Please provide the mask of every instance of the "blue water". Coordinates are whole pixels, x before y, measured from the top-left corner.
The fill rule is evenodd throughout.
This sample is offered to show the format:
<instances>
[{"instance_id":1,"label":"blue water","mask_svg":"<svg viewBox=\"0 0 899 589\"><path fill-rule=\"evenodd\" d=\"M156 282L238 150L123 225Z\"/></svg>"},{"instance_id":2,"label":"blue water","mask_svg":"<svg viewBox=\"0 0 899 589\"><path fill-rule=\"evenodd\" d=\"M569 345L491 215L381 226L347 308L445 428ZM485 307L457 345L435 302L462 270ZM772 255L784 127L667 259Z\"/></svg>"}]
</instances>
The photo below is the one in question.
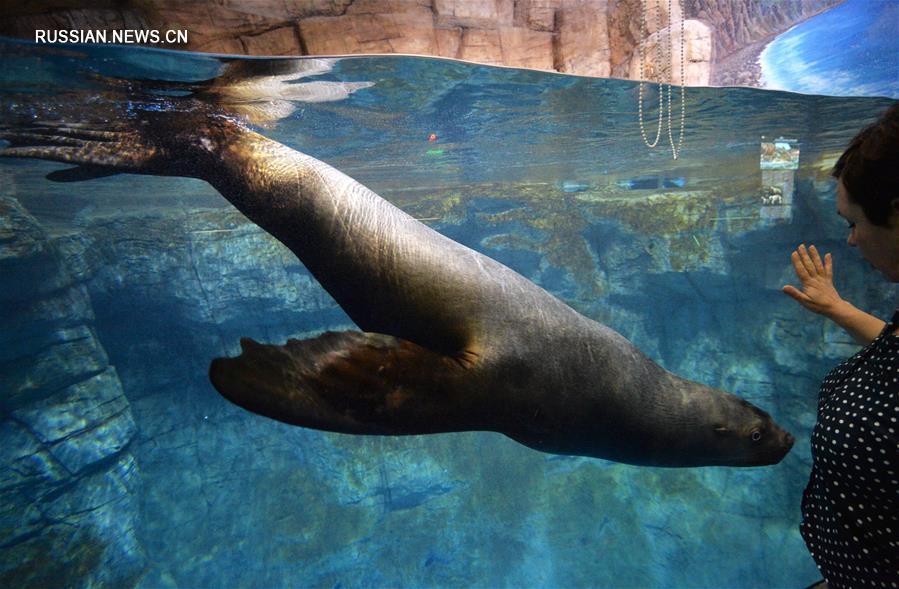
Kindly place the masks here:
<instances>
[{"instance_id":1,"label":"blue water","mask_svg":"<svg viewBox=\"0 0 899 589\"><path fill-rule=\"evenodd\" d=\"M767 410L799 440L782 464L764 468L651 469L531 451L497 434L481 432L402 438L344 436L287 426L241 410L222 399L207 381L209 359L234 353L242 335L271 343L354 326L294 256L233 210L210 186L196 180L125 175L62 185L44 178L65 165L33 160L0 160L0 390L4 392L0 422L0 587L299 587L746 588L807 586L818 576L798 533L799 501L810 468L809 443L820 378L855 349L847 336L801 309L779 291L793 277L788 254L801 241L833 253L841 295L882 316L893 308L893 292L845 243L845 225L834 212L834 186L826 169L853 134L887 108L887 99L809 96L752 89L698 89L688 92L686 141L680 160L643 147L636 115L636 84L409 57L353 58L333 61L310 74L272 84L263 72L302 72L311 60L245 60L122 48L41 48L25 43L0 43L0 125L31 117L108 118L137 107L121 94L122 84L161 96L206 95L218 83L262 82L256 94L220 106L240 116L250 104L269 114L257 130L343 170L442 233L506 264L588 316L609 324L669 371L735 392ZM759 153L761 137L796 137L802 149L790 217L762 218ZM303 86L311 82L367 85L332 101L304 101Z\"/></svg>"},{"instance_id":2,"label":"blue water","mask_svg":"<svg viewBox=\"0 0 899 589\"><path fill-rule=\"evenodd\" d=\"M847 0L842 4L797 26L775 39L763 52L761 58L763 87L807 93L840 96L884 96L899 98L899 3L895 0Z\"/></svg>"}]
</instances>

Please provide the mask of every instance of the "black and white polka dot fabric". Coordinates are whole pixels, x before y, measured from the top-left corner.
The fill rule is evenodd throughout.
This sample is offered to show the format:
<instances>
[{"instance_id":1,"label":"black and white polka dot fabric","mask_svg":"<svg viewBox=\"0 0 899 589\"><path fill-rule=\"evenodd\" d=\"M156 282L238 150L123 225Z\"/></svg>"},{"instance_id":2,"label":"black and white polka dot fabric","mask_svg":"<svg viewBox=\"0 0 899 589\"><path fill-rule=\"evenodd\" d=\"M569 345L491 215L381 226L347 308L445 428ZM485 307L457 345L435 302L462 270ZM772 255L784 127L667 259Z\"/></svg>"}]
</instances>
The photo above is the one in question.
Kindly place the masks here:
<instances>
[{"instance_id":1,"label":"black and white polka dot fabric","mask_svg":"<svg viewBox=\"0 0 899 589\"><path fill-rule=\"evenodd\" d=\"M817 565L831 589L866 587L899 588L899 438L897 434L899 415L899 336L890 335L899 325L899 308L890 323L872 343L828 374L820 389L817 421L811 440L813 463L811 475L803 497L801 533Z\"/></svg>"}]
</instances>

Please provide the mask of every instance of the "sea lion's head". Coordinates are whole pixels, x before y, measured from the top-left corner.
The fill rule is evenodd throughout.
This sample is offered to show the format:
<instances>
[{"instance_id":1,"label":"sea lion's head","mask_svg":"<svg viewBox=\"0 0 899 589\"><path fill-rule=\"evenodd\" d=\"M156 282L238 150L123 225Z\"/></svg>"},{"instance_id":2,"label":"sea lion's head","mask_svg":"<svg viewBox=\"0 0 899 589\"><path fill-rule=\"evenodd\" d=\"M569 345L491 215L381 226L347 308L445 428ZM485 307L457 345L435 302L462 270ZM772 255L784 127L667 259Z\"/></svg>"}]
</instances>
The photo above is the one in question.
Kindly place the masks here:
<instances>
[{"instance_id":1,"label":"sea lion's head","mask_svg":"<svg viewBox=\"0 0 899 589\"><path fill-rule=\"evenodd\" d=\"M530 430L502 431L509 437L527 446L541 451L567 455L583 455L635 465L661 467L693 467L716 466L745 467L765 466L779 463L794 445L794 437L778 425L769 414L737 396L722 390L684 379L669 373L664 377L670 384L642 398L630 396L627 403L610 403L601 398L594 408L583 407L571 421L553 421L548 427L545 422Z\"/></svg>"},{"instance_id":2,"label":"sea lion's head","mask_svg":"<svg viewBox=\"0 0 899 589\"><path fill-rule=\"evenodd\" d=\"M781 461L793 446L795 439L791 434L780 427L768 413L737 396L721 391L717 391L717 408L709 414L710 420L702 425L706 430L703 436L713 451L714 459L721 461L710 463L733 466L762 466L775 464Z\"/></svg>"},{"instance_id":3,"label":"sea lion's head","mask_svg":"<svg viewBox=\"0 0 899 589\"><path fill-rule=\"evenodd\" d=\"M638 464L673 467L720 466L746 467L763 466L779 463L794 445L794 437L778 425L769 414L751 403L731 393L696 382L683 379L668 373L671 385L666 394L654 398L656 434L640 439L639 452L630 448L624 461Z\"/></svg>"}]
</instances>

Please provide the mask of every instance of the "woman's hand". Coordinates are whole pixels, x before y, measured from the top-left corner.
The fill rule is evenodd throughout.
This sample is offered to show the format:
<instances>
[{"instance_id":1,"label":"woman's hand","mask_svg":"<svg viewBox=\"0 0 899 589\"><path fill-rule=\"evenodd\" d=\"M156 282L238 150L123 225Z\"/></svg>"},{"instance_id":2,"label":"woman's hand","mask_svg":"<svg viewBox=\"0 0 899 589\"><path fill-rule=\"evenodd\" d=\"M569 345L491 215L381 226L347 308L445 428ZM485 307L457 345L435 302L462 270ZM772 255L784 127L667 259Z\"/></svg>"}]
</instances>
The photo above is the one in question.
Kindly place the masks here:
<instances>
[{"instance_id":1,"label":"woman's hand","mask_svg":"<svg viewBox=\"0 0 899 589\"><path fill-rule=\"evenodd\" d=\"M829 318L851 335L859 344L866 345L875 339L885 326L885 322L858 309L840 297L833 285L832 257L826 253L823 262L815 246L810 246L807 251L804 245L800 245L790 256L798 278L802 284L802 291L788 284L782 288L784 292L799 302L803 307Z\"/></svg>"},{"instance_id":2,"label":"woman's hand","mask_svg":"<svg viewBox=\"0 0 899 589\"><path fill-rule=\"evenodd\" d=\"M783 292L790 296L806 308L816 313L831 317L844 301L840 296L833 285L832 254L826 254L823 261L814 245L810 246L807 251L804 245L800 245L790 256L797 276L801 282L802 290L790 285L783 286Z\"/></svg>"}]
</instances>

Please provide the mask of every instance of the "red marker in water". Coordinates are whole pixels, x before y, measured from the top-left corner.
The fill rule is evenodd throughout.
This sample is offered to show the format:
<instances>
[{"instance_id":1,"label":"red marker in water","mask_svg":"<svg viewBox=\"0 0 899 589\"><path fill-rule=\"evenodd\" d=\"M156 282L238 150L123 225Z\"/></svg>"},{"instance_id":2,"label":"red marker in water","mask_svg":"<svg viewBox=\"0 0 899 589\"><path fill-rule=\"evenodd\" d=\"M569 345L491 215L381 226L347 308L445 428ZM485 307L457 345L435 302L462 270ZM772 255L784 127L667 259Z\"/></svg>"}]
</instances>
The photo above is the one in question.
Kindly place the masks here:
<instances>
[{"instance_id":1,"label":"red marker in water","mask_svg":"<svg viewBox=\"0 0 899 589\"><path fill-rule=\"evenodd\" d=\"M433 132L429 134L428 141L431 142L435 142L437 139L438 138L436 133Z\"/></svg>"}]
</instances>

